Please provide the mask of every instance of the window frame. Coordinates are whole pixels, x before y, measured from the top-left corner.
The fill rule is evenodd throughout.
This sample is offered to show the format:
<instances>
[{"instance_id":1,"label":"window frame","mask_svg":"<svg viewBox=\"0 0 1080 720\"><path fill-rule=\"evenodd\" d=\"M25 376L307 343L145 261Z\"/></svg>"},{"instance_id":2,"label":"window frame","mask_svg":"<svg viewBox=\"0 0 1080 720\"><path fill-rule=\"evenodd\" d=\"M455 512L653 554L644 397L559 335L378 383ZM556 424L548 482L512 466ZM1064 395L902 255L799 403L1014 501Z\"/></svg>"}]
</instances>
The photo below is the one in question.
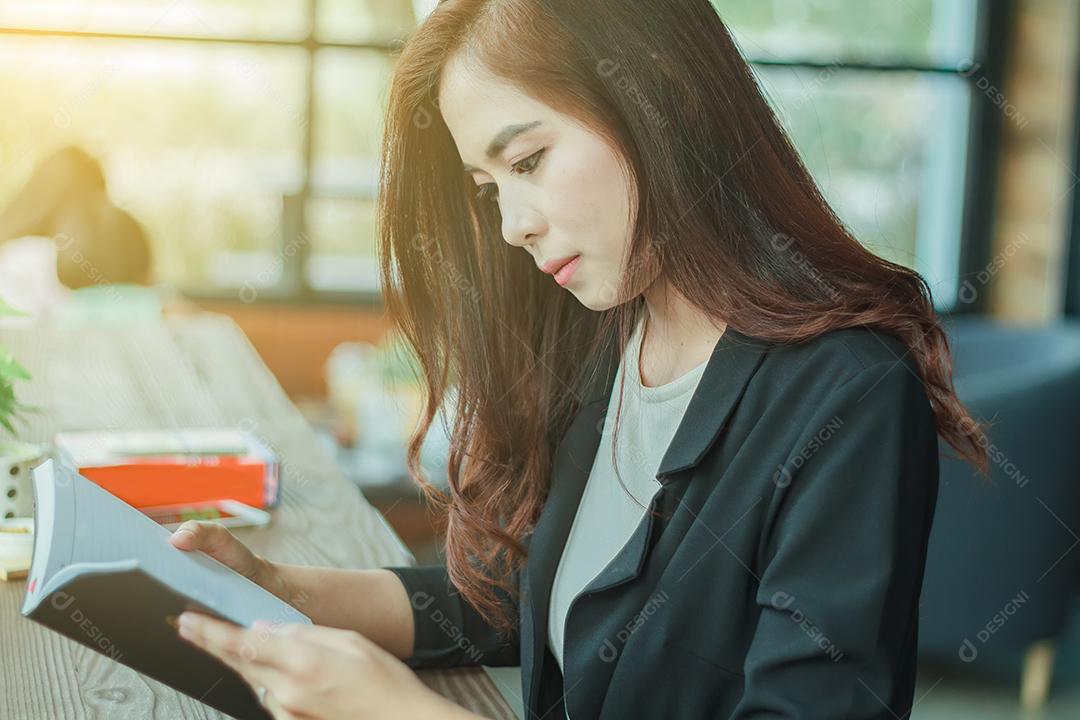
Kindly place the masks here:
<instances>
[{"instance_id":1,"label":"window frame","mask_svg":"<svg viewBox=\"0 0 1080 720\"><path fill-rule=\"evenodd\" d=\"M1064 318L1074 322L1080 315L1080 73L1077 73L1073 99L1074 134L1072 140L1071 163L1068 169L1072 176L1069 195L1068 226L1066 230L1066 274L1062 307ZM1080 22L1074 30L1074 36L1080 43Z\"/></svg>"}]
</instances>

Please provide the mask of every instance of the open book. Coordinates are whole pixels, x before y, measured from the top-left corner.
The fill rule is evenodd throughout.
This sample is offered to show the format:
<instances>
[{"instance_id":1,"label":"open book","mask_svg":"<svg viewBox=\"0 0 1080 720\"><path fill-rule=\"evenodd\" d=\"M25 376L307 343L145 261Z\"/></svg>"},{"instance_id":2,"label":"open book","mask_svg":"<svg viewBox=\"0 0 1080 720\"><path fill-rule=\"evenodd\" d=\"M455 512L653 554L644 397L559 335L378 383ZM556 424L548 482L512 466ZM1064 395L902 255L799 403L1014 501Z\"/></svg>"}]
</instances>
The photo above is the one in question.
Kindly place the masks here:
<instances>
[{"instance_id":1,"label":"open book","mask_svg":"<svg viewBox=\"0 0 1080 720\"><path fill-rule=\"evenodd\" d=\"M174 619L185 610L196 610L247 627L256 621L311 623L305 615L254 583L201 552L176 550L168 541L170 532L64 464L51 459L34 469L35 515L34 549L22 614L88 647L236 718L270 718L247 684L226 665L179 637Z\"/></svg>"}]
</instances>

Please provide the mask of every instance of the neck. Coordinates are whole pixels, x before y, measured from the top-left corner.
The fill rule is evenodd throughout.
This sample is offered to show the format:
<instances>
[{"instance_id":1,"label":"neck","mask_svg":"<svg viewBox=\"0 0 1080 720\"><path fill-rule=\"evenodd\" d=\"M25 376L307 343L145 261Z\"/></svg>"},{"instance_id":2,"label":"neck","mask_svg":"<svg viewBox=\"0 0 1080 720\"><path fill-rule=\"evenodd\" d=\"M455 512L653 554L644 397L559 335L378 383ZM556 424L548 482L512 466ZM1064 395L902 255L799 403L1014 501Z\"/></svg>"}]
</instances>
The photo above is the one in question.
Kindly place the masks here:
<instances>
[{"instance_id":1,"label":"neck","mask_svg":"<svg viewBox=\"0 0 1080 720\"><path fill-rule=\"evenodd\" d=\"M687 300L670 286L665 279L659 278L645 293L645 335L642 342L640 368L642 382L647 386L660 385L679 377L707 360L726 327L725 323L717 323Z\"/></svg>"}]
</instances>

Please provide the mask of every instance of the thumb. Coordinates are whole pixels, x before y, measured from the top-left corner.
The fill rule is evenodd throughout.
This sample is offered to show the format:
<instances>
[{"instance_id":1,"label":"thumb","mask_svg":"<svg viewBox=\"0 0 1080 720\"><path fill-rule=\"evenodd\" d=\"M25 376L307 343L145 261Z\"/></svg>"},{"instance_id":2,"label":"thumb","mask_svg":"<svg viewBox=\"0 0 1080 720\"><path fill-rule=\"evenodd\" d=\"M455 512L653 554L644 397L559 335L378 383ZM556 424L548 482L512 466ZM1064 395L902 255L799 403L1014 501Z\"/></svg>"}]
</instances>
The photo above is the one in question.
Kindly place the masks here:
<instances>
[{"instance_id":1,"label":"thumb","mask_svg":"<svg viewBox=\"0 0 1080 720\"><path fill-rule=\"evenodd\" d=\"M181 524L169 537L170 543L175 547L182 550L194 550L199 548L200 542L201 528L197 522L189 520Z\"/></svg>"},{"instance_id":2,"label":"thumb","mask_svg":"<svg viewBox=\"0 0 1080 720\"><path fill-rule=\"evenodd\" d=\"M252 578L257 570L256 556L223 526L218 523L210 521L186 521L170 537L171 544L181 550L190 551L199 550L246 577Z\"/></svg>"}]
</instances>

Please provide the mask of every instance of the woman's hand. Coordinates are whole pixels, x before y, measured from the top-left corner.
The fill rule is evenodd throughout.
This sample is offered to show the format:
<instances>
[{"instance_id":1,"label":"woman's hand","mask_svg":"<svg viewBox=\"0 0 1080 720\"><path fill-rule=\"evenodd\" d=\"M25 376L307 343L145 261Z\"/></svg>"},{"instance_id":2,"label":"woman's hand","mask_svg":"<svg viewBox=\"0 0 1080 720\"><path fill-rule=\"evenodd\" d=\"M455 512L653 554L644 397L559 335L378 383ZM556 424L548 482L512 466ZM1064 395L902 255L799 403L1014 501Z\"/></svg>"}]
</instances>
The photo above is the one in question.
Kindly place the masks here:
<instances>
[{"instance_id":1,"label":"woman's hand","mask_svg":"<svg viewBox=\"0 0 1080 720\"><path fill-rule=\"evenodd\" d=\"M170 536L172 546L185 551L200 550L269 591L283 601L297 608L319 625L356 631L396 657L407 658L415 646L412 607L403 584L394 573L386 569L353 570L272 563L254 553L219 523L205 521L187 521ZM353 598L364 598L364 603L356 603Z\"/></svg>"},{"instance_id":2,"label":"woman's hand","mask_svg":"<svg viewBox=\"0 0 1080 720\"><path fill-rule=\"evenodd\" d=\"M259 622L247 629L193 612L185 612L179 618L179 631L181 636L219 659L238 673L253 687L274 718L409 718L473 718L477 717L430 690L400 661L358 633L329 627Z\"/></svg>"},{"instance_id":3,"label":"woman's hand","mask_svg":"<svg viewBox=\"0 0 1080 720\"><path fill-rule=\"evenodd\" d=\"M187 521L180 525L169 538L172 546L185 551L200 550L213 558L288 602L289 598L280 596L284 586L273 564L258 556L220 524L206 521Z\"/></svg>"}]
</instances>

